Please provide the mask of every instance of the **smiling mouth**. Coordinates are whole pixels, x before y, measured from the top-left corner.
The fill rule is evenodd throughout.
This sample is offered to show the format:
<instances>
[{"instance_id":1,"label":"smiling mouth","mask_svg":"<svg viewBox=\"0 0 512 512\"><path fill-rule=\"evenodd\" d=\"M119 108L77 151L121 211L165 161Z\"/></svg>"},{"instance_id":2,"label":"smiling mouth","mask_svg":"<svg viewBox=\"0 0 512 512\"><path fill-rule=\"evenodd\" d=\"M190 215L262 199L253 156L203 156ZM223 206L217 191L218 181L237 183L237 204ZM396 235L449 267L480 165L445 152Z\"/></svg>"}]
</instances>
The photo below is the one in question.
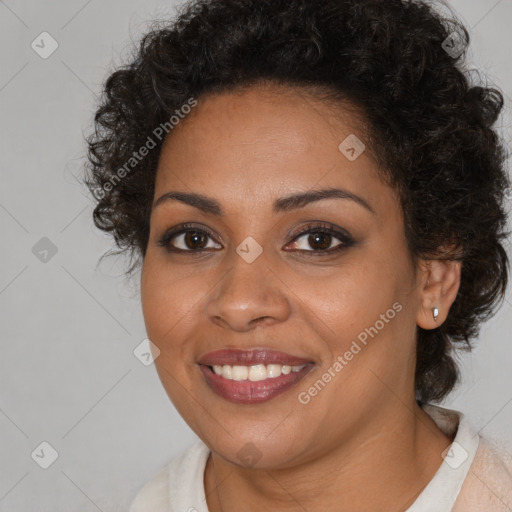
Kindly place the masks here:
<instances>
[{"instance_id":1,"label":"smiling mouth","mask_svg":"<svg viewBox=\"0 0 512 512\"><path fill-rule=\"evenodd\" d=\"M243 381L249 380L254 382L264 380L271 378L276 378L282 375L288 375L292 372L298 372L307 365L306 364L290 366L292 365L270 364L258 364L249 366L239 365L229 365L213 365L208 367L216 374L228 380Z\"/></svg>"},{"instance_id":2,"label":"smiling mouth","mask_svg":"<svg viewBox=\"0 0 512 512\"><path fill-rule=\"evenodd\" d=\"M265 402L291 389L311 371L314 366L313 362L294 366L289 365L271 364L266 365L260 364L248 366L238 365L199 365L207 384L215 394L231 402L241 404L251 404Z\"/></svg>"}]
</instances>

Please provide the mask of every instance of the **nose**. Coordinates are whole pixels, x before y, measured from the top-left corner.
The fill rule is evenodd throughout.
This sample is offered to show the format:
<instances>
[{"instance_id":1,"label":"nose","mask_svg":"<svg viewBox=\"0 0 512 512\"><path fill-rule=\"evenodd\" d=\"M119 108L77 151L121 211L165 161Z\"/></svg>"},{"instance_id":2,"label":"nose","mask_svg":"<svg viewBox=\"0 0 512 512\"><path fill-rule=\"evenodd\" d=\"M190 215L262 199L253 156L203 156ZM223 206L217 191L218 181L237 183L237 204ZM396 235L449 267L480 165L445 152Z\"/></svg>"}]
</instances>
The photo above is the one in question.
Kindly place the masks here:
<instances>
[{"instance_id":1,"label":"nose","mask_svg":"<svg viewBox=\"0 0 512 512\"><path fill-rule=\"evenodd\" d=\"M289 289L283 281L278 278L276 270L272 269L271 265L263 253L254 261L249 263L235 252L230 260L228 269L221 281L213 290L211 295L208 299L207 314L212 322L238 332L248 331L259 325L268 325L285 321L290 315Z\"/></svg>"}]
</instances>

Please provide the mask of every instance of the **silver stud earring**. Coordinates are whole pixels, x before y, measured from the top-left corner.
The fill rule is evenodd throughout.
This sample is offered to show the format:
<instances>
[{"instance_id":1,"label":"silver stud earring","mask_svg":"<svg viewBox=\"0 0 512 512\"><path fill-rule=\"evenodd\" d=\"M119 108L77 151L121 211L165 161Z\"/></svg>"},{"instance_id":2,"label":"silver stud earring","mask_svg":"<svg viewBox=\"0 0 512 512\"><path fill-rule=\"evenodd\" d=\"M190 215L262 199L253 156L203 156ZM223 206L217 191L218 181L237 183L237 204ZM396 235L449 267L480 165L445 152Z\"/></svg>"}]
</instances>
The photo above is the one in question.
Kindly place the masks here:
<instances>
[{"instance_id":1,"label":"silver stud earring","mask_svg":"<svg viewBox=\"0 0 512 512\"><path fill-rule=\"evenodd\" d=\"M437 321L439 311L438 308L435 307L433 308L432 309L434 321Z\"/></svg>"}]
</instances>

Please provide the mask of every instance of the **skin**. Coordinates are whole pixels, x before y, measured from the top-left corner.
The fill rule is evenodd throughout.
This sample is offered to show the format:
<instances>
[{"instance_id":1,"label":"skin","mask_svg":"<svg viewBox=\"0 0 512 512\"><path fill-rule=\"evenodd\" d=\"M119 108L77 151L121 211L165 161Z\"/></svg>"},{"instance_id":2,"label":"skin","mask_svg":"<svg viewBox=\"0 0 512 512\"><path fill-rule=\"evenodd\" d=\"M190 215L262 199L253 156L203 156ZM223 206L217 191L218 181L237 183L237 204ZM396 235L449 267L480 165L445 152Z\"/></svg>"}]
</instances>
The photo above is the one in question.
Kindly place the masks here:
<instances>
[{"instance_id":1,"label":"skin","mask_svg":"<svg viewBox=\"0 0 512 512\"><path fill-rule=\"evenodd\" d=\"M151 210L150 235L141 276L141 299L148 336L161 352L154 363L165 390L182 417L211 450L203 478L209 511L389 511L405 510L422 491L442 463L442 452L451 442L416 403L414 393L416 328L435 329L445 320L460 284L460 263L437 260L413 262L406 247L402 212L394 191L383 180L368 148L354 161L349 161L337 147L351 133L364 140L361 118L354 109L340 107L334 116L332 106L292 87L258 85L242 91L198 97L198 105L166 138L158 165L154 200L170 191L196 192L216 199L225 211L221 218L179 201L165 201ZM310 359L316 366L294 388L264 403L245 405L232 403L216 395L207 385L196 361L207 352L222 348L256 348L272 348ZM357 339L357 335L374 324L396 302L403 307L306 406L298 401L297 393L308 390ZM324 199L287 212L274 213L271 206L276 199L294 193L329 187L343 188L364 199L374 212L349 199ZM319 221L347 231L355 242L330 255L306 235L295 236ZM174 246L190 252L172 253L157 244L166 230L187 221L216 235L187 245L182 234L173 239ZM250 235L264 250L256 260L248 264L235 250ZM260 458L252 465L243 464L237 453L249 442L256 447ZM340 238L326 234L326 248L340 246ZM437 321L432 318L432 307L440 309ZM202 254L194 254L198 247L208 246Z\"/></svg>"}]
</instances>

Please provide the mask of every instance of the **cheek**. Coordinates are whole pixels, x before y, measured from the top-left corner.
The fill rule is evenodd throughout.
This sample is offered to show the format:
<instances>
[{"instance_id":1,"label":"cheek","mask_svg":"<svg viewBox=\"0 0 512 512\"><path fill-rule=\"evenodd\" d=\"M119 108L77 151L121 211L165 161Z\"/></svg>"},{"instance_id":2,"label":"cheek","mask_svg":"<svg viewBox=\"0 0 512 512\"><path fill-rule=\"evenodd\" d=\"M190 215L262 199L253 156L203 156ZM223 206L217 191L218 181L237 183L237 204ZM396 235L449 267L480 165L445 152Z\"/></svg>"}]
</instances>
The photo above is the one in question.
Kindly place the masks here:
<instances>
[{"instance_id":1,"label":"cheek","mask_svg":"<svg viewBox=\"0 0 512 512\"><path fill-rule=\"evenodd\" d=\"M386 373L396 366L406 365L413 332L408 328L415 323L409 318L411 313L407 309L406 298L407 268L391 259L376 258L361 259L357 265L349 266L324 282L323 291L308 297L310 307L314 308L316 315L328 329L322 329L321 335L329 349L330 357L334 360L341 355L346 361L359 361L360 364L350 362L345 373L347 377L354 372L359 373L361 366L374 368Z\"/></svg>"},{"instance_id":2,"label":"cheek","mask_svg":"<svg viewBox=\"0 0 512 512\"><path fill-rule=\"evenodd\" d=\"M341 333L343 338L352 335L357 335L358 331L372 324L391 307L398 294L396 283L392 277L392 273L381 264L369 262L342 268L327 279L314 295L309 295L308 300L313 307L322 314L329 324L333 326L336 333Z\"/></svg>"},{"instance_id":3,"label":"cheek","mask_svg":"<svg viewBox=\"0 0 512 512\"><path fill-rule=\"evenodd\" d=\"M183 328L182 323L186 324L187 315L191 315L198 302L199 283L197 279L184 278L176 268L172 270L166 267L165 262L158 261L152 255L148 254L143 266L141 280L141 298L143 315L149 337L159 344L166 345L167 341Z\"/></svg>"},{"instance_id":4,"label":"cheek","mask_svg":"<svg viewBox=\"0 0 512 512\"><path fill-rule=\"evenodd\" d=\"M190 381L190 373L193 368L189 341L194 331L193 324L194 308L199 307L196 287L200 287L194 278L183 278L178 271L170 271L165 269L165 262L158 261L148 252L142 269L141 282L141 298L144 320L148 337L160 350L160 354L155 360L155 365L168 396L176 404L182 404L183 414L187 416L187 403L186 396L192 392Z\"/></svg>"}]
</instances>

